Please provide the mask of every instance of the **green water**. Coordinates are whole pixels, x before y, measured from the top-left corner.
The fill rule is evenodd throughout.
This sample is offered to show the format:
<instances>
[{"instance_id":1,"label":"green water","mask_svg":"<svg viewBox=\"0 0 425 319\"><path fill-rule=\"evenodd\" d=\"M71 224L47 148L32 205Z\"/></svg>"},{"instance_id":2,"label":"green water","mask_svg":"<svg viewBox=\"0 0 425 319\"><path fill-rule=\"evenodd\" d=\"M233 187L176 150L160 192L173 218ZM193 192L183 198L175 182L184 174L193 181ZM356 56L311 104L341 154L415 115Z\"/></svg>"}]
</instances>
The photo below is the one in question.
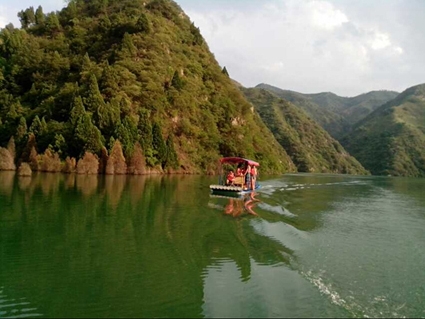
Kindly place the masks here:
<instances>
[{"instance_id":1,"label":"green water","mask_svg":"<svg viewBox=\"0 0 425 319\"><path fill-rule=\"evenodd\" d=\"M30 178L20 178L9 172L0 172L0 318L51 317L425 317L425 179L304 174L261 177L262 188L251 198L233 199L210 196L208 185L217 182L214 176L79 176L55 174L38 174Z\"/></svg>"}]
</instances>

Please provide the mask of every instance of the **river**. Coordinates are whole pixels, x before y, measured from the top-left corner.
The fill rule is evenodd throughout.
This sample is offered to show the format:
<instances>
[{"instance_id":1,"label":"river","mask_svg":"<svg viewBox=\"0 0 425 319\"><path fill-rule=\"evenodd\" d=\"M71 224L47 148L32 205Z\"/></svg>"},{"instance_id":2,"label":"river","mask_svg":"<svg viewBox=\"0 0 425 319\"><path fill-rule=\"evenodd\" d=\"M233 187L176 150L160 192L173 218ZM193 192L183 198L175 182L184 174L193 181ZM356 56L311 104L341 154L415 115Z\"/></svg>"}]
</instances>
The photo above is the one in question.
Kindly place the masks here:
<instances>
[{"instance_id":1,"label":"river","mask_svg":"<svg viewBox=\"0 0 425 319\"><path fill-rule=\"evenodd\" d=\"M39 173L30 178L17 176L12 172L0 172L0 318L49 317L178 317L193 318L216 317L425 317L425 179L317 174L289 174L278 176L260 176L261 189L251 198L233 199L211 196L208 185L217 182L215 176L88 176Z\"/></svg>"}]
</instances>

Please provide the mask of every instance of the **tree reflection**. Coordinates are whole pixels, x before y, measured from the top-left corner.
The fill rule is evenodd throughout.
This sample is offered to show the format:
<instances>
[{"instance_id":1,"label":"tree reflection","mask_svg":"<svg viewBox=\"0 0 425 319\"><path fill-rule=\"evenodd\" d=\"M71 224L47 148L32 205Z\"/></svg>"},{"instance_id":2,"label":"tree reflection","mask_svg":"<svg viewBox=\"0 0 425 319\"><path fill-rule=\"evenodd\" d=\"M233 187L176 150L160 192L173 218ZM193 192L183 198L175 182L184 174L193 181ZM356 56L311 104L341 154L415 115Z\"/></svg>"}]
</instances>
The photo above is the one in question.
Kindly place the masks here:
<instances>
[{"instance_id":1,"label":"tree reflection","mask_svg":"<svg viewBox=\"0 0 425 319\"><path fill-rule=\"evenodd\" d=\"M0 278L27 295L34 296L47 317L72 317L93 316L125 317L202 317L204 277L219 260L234 260L242 277L229 280L250 281L253 262L263 265L289 264L293 252L278 241L255 230L255 223L267 222L267 213L257 211L257 204L261 203L259 194L252 193L240 199L218 198L223 214L214 214L209 205L208 179L200 176L151 176L107 178L99 176L41 174L31 180L31 186L24 188L12 187L14 194L0 193L0 199L7 199L10 204L2 216L14 221L3 224L0 245ZM94 301L108 313L87 312ZM66 314L63 308L64 300L67 304ZM46 251L52 252L46 260Z\"/></svg>"}]
</instances>

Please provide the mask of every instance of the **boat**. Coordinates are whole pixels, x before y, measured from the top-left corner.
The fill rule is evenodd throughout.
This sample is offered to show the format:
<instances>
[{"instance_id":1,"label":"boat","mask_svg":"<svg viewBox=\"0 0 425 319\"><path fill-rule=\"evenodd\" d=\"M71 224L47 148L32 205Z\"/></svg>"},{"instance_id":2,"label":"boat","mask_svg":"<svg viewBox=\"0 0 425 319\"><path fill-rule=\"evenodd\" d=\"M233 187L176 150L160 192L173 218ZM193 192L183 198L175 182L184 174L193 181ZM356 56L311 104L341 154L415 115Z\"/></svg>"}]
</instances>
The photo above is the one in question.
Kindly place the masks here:
<instances>
[{"instance_id":1,"label":"boat","mask_svg":"<svg viewBox=\"0 0 425 319\"><path fill-rule=\"evenodd\" d=\"M222 195L226 196L235 197L241 196L245 194L248 194L260 188L262 186L256 180L255 189L251 189L250 186L245 184L245 176L235 176L231 185L226 185L227 173L229 170L236 171L237 168L246 168L248 165L258 167L261 165L258 162L248 159L240 157L224 157L219 160L219 171L218 184L214 184L210 185L210 190L213 195Z\"/></svg>"}]
</instances>

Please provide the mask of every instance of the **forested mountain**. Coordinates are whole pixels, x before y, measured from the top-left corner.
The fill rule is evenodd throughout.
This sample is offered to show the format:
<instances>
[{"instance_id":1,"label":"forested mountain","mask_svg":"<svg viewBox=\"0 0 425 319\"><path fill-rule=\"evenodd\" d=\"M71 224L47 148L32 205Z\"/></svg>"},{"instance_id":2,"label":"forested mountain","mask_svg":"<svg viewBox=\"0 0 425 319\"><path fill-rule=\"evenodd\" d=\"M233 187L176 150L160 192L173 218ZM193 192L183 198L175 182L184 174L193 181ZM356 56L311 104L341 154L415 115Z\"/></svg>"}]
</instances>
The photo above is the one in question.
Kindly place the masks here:
<instances>
[{"instance_id":1,"label":"forested mountain","mask_svg":"<svg viewBox=\"0 0 425 319\"><path fill-rule=\"evenodd\" d=\"M401 93L394 99L383 105L361 121L356 124L352 132L347 136L341 140L342 145L354 156L369 170L374 174L379 175L408 176L425 177L425 84L421 84L410 88Z\"/></svg>"},{"instance_id":2,"label":"forested mountain","mask_svg":"<svg viewBox=\"0 0 425 319\"><path fill-rule=\"evenodd\" d=\"M28 163L32 170L77 172L81 173L138 174L150 171L196 173L213 171L220 156L244 156L261 162L263 172L283 172L296 170L292 161L229 77L226 69L219 66L197 28L174 1L166 0L69 0L67 6L59 12L44 13L40 5L36 10L32 7L20 12L21 29L9 25L0 31L0 147L0 169L14 169Z\"/></svg>"},{"instance_id":3,"label":"forested mountain","mask_svg":"<svg viewBox=\"0 0 425 319\"><path fill-rule=\"evenodd\" d=\"M266 84L260 84L255 87L265 89L303 109L309 116L315 120L335 138L340 139L351 130L352 126L372 112L380 106L396 97L399 93L392 91L373 91L353 97L342 97L330 92L326 92L314 94L304 94L292 91L282 89Z\"/></svg>"},{"instance_id":4,"label":"forested mountain","mask_svg":"<svg viewBox=\"0 0 425 319\"><path fill-rule=\"evenodd\" d=\"M342 116L351 126L360 121L376 109L396 97L400 93L393 91L381 90L379 91L373 91L353 97L341 97L331 93L305 94L309 97L317 104L322 107L329 109Z\"/></svg>"},{"instance_id":5,"label":"forested mountain","mask_svg":"<svg viewBox=\"0 0 425 319\"><path fill-rule=\"evenodd\" d=\"M242 89L245 95L255 108L278 141L284 148L295 164L300 172L364 174L369 174L357 160L348 154L341 145L313 120L309 118L305 112L298 107L274 94L267 90L259 88Z\"/></svg>"},{"instance_id":6,"label":"forested mountain","mask_svg":"<svg viewBox=\"0 0 425 319\"><path fill-rule=\"evenodd\" d=\"M264 89L287 101L291 102L291 103L305 111L306 114L322 126L331 136L336 137L344 134L346 129L349 127L349 123L340 115L333 111L326 108L321 107L305 94L300 93L288 90L283 90L273 86L265 84L259 84L254 88L259 88Z\"/></svg>"}]
</instances>

